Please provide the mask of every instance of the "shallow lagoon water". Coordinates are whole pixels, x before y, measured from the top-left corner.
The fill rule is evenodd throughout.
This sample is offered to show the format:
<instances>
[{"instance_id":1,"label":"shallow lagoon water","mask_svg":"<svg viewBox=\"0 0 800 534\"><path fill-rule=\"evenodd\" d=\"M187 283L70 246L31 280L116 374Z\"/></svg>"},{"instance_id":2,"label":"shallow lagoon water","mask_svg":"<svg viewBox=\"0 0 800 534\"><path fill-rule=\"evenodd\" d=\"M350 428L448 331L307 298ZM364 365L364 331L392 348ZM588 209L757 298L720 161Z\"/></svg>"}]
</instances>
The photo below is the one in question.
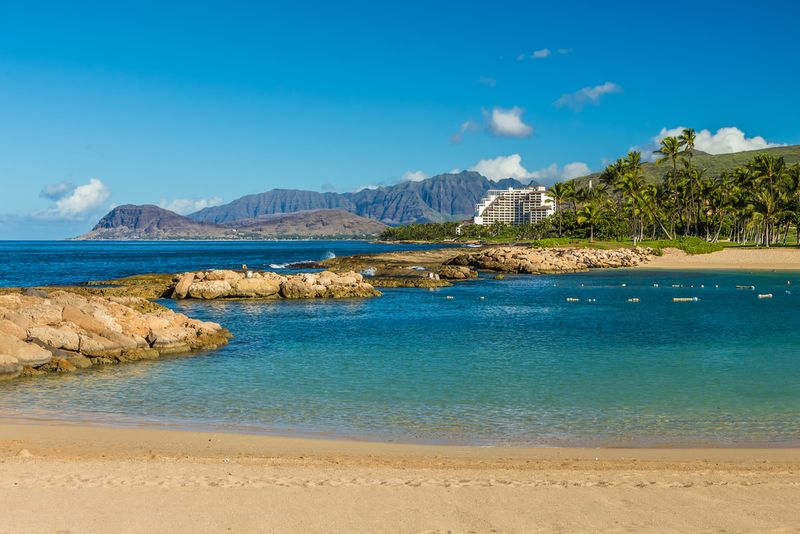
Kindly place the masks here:
<instances>
[{"instance_id":1,"label":"shallow lagoon water","mask_svg":"<svg viewBox=\"0 0 800 534\"><path fill-rule=\"evenodd\" d=\"M787 446L800 444L800 333L795 326L799 310L800 273L673 272L635 270L607 270L555 276L510 276L505 280L481 279L438 290L390 289L376 299L336 301L165 303L192 316L225 324L236 336L228 346L208 354L110 367L83 373L0 383L0 413L22 417L44 417L117 424L138 424L397 441L498 445L591 446ZM699 297L698 302L673 302L672 297ZM213 244L171 244L192 249ZM328 244L313 243L314 250L331 249ZM758 299L758 293L773 293L773 299ZM736 289L737 285L755 285L755 290ZM297 259L315 259L310 251ZM364 253L374 245L361 244Z\"/></svg>"}]
</instances>

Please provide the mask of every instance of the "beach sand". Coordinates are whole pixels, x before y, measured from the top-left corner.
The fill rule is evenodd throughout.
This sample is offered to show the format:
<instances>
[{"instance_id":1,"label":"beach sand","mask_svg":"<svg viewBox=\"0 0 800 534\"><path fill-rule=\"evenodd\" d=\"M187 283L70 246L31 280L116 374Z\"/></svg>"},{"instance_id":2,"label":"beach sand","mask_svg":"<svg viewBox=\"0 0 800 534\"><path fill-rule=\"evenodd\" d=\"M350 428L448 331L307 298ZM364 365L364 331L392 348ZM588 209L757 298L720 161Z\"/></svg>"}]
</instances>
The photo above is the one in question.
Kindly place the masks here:
<instances>
[{"instance_id":1,"label":"beach sand","mask_svg":"<svg viewBox=\"0 0 800 534\"><path fill-rule=\"evenodd\" d=\"M732 270L751 270L800 271L800 249L774 248L745 249L741 248L727 248L723 250L709 254L689 255L678 249L665 249L663 256L655 257L647 264L643 264L638 268L653 269L682 269L703 270L707 269Z\"/></svg>"},{"instance_id":2,"label":"beach sand","mask_svg":"<svg viewBox=\"0 0 800 534\"><path fill-rule=\"evenodd\" d=\"M800 449L530 449L408 445L166 430L77 426L49 422L34 424L11 421L0 422L0 532L448 532L739 531L796 531L800 526Z\"/></svg>"}]
</instances>

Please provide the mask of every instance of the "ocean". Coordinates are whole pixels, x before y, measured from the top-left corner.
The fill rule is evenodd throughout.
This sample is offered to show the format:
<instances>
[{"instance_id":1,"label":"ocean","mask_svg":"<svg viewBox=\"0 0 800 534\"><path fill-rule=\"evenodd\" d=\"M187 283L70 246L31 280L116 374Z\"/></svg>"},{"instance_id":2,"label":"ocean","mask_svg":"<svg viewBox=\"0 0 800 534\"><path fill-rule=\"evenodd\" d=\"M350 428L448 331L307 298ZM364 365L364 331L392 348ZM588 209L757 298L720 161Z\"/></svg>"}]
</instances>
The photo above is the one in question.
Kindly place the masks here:
<instances>
[{"instance_id":1,"label":"ocean","mask_svg":"<svg viewBox=\"0 0 800 534\"><path fill-rule=\"evenodd\" d=\"M106 424L220 430L317 437L504 446L798 446L800 442L800 331L796 326L800 303L800 273L707 272L628 270L601 270L561 275L487 277L436 290L400 288L383 290L384 297L361 300L230 302L163 301L165 305L196 318L220 322L236 336L228 346L209 353L94 369L78 373L0 382L0 416L39 418ZM343 241L282 242L91 243L79 242L0 242L0 286L72 283L149 272L176 272L205 268L266 268L336 255L407 249L415 246ZM673 297L698 297L696 302L673 302ZM773 293L772 299L758 299L761 293Z\"/></svg>"}]
</instances>

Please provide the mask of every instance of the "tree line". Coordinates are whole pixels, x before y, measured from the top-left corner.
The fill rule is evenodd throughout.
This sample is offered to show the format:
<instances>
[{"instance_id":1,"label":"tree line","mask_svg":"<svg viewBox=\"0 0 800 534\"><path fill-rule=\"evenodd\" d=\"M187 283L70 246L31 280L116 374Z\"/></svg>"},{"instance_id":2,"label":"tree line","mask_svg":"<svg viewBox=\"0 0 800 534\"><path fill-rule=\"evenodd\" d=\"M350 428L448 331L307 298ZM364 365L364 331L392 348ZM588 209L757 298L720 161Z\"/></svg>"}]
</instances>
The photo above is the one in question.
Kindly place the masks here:
<instances>
[{"instance_id":1,"label":"tree line","mask_svg":"<svg viewBox=\"0 0 800 534\"><path fill-rule=\"evenodd\" d=\"M800 220L800 164L788 166L782 157L759 153L742 167L712 175L694 163L696 135L694 129L684 129L680 135L663 138L656 152L656 166L663 169L662 179L655 184L645 181L642 153L634 150L607 166L594 181L574 180L557 183L548 189L556 214L539 223L512 226L499 224L484 226L456 223L410 225L387 229L381 237L387 240L447 240L451 239L536 240L558 237L640 241L697 237L713 244L722 240L766 246L786 242L792 228L796 229ZM800 245L800 234L795 238Z\"/></svg>"}]
</instances>

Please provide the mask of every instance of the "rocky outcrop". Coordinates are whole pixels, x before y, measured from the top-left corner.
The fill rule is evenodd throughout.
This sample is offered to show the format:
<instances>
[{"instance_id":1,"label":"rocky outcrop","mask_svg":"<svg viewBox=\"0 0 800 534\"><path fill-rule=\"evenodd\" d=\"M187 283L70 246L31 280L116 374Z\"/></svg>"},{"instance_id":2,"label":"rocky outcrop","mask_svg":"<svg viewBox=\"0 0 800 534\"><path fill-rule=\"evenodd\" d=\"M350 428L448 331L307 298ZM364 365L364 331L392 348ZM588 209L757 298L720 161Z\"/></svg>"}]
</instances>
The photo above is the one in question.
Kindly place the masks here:
<instances>
[{"instance_id":1,"label":"rocky outcrop","mask_svg":"<svg viewBox=\"0 0 800 534\"><path fill-rule=\"evenodd\" d=\"M59 290L37 295L10 294L0 295L0 379L51 372L65 372L97 365L153 358L165 354L182 353L200 349L211 349L227 343L230 333L218 324L196 320L136 297L109 297L85 296Z\"/></svg>"},{"instance_id":2,"label":"rocky outcrop","mask_svg":"<svg viewBox=\"0 0 800 534\"><path fill-rule=\"evenodd\" d=\"M354 272L335 273L330 271L284 275L266 271L209 270L211 271L188 272L174 278L175 286L171 296L176 299L188 298L205 300L222 299L296 299L374 297L382 295L370 284L365 282L361 274Z\"/></svg>"},{"instance_id":3,"label":"rocky outcrop","mask_svg":"<svg viewBox=\"0 0 800 534\"><path fill-rule=\"evenodd\" d=\"M438 271L439 278L447 280L465 280L477 278L477 273L468 267L457 265L443 265Z\"/></svg>"},{"instance_id":4,"label":"rocky outcrop","mask_svg":"<svg viewBox=\"0 0 800 534\"><path fill-rule=\"evenodd\" d=\"M632 267L647 261L653 251L643 248L621 248L610 250L605 250L590 248L534 248L518 246L514 247L493 247L459 255L449 260L446 264L456 266L467 266L479 269L501 272L538 274L543 273L560 273L585 271L592 268L609 268Z\"/></svg>"}]
</instances>

